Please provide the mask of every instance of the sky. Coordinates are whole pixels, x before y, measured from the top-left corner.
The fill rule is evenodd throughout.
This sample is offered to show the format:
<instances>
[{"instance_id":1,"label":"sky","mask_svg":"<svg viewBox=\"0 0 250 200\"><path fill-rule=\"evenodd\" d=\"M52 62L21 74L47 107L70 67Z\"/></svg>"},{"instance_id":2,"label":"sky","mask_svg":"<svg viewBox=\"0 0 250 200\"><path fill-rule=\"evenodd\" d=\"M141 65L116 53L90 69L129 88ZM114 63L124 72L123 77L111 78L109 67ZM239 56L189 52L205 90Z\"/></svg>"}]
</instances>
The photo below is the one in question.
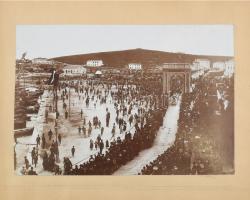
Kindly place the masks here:
<instances>
[{"instance_id":1,"label":"sky","mask_svg":"<svg viewBox=\"0 0 250 200\"><path fill-rule=\"evenodd\" d=\"M233 25L16 25L16 57L20 59L24 52L28 52L26 58L32 59L38 57L51 58L60 56L81 54L97 52L113 51L139 48L172 52L178 52L205 55L213 55L234 56Z\"/></svg>"}]
</instances>

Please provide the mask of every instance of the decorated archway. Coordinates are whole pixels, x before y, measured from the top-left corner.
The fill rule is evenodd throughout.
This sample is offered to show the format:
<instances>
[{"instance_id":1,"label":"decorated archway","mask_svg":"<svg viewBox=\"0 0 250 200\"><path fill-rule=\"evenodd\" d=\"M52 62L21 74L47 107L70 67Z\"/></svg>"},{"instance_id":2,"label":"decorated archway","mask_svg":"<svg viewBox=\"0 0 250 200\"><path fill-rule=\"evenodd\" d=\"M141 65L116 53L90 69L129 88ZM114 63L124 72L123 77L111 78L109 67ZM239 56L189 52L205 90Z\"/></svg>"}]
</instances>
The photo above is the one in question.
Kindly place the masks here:
<instances>
[{"instance_id":1,"label":"decorated archway","mask_svg":"<svg viewBox=\"0 0 250 200\"><path fill-rule=\"evenodd\" d=\"M186 93L190 92L191 71L190 64L182 63L167 63L169 64L164 64L163 69L163 94L172 95L170 94L176 91L177 92L182 92Z\"/></svg>"}]
</instances>

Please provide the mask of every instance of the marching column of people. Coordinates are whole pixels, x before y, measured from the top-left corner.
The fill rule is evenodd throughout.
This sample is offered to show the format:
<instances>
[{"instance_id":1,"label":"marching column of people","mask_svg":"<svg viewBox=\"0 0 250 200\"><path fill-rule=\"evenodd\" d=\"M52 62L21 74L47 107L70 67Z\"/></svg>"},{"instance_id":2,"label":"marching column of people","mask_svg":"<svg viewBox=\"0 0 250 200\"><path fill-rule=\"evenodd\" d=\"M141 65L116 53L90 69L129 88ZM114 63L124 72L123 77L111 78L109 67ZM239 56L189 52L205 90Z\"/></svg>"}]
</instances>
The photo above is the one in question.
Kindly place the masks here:
<instances>
[{"instance_id":1,"label":"marching column of people","mask_svg":"<svg viewBox=\"0 0 250 200\"><path fill-rule=\"evenodd\" d=\"M69 88L75 89L75 93L78 93L79 97L79 101L84 101L87 108L90 104L92 102L96 108L97 103L104 104L108 101L113 102L116 112L115 125L112 121L112 129L111 133L112 137L108 140L103 141L102 137L104 133L105 127L109 127L111 124L111 113L107 108L106 113L106 123L102 124L98 116L94 116L92 124L90 120L86 124L86 119L83 115L83 109L80 110L80 117L83 124L78 126L78 132L80 136L83 132L84 137L90 137L93 129L99 128L101 132L95 141L90 138L90 148L96 147L95 149L99 148L99 153L102 154L104 149L108 149L116 142L120 143L123 137L116 138L118 132L119 134L134 136L131 132L127 133L128 128L134 126L137 131L145 124L145 117L142 117L147 111L156 109L161 104L157 99L157 95L153 95L149 92L147 87L141 87L134 85L115 85L115 90L111 89L114 84L103 85L95 81L86 81L85 86L81 80L77 82L73 81L71 82L61 82L56 93L55 90L50 91L56 100L62 100L64 115L62 115L57 110L56 115L56 119L61 118L67 120L69 116L68 107L66 102L69 98ZM59 166L59 147L62 141L62 135L53 130L57 128L57 122L51 124L49 119L49 112L52 112L54 109L50 103L49 110L45 109L45 121L49 128L48 133L44 132L41 136L38 135L36 139L36 152L40 147L40 153L42 160L42 165L44 169L61 175L62 171ZM38 155L34 159L32 158L32 162L35 168L39 159ZM25 161L25 165L30 160L26 159ZM71 155L74 156L74 154L71 150ZM55 95L59 94L60 98ZM27 164L28 167L32 166ZM109 96L112 98L109 100ZM73 151L75 152L75 146ZM26 172L22 174L28 174Z\"/></svg>"},{"instance_id":2,"label":"marching column of people","mask_svg":"<svg viewBox=\"0 0 250 200\"><path fill-rule=\"evenodd\" d=\"M64 175L92 175L111 174L118 169L118 168L134 158L142 150L151 147L158 131L163 122L163 118L166 112L166 108L162 108L151 112L147 115L145 124L141 128L137 127L135 132L133 136L130 132L125 132L125 139L122 141L118 136L117 140L112 141L108 150L104 155L101 151L96 155L91 155L89 161L82 164L73 166L69 158L64 158Z\"/></svg>"}]
</instances>

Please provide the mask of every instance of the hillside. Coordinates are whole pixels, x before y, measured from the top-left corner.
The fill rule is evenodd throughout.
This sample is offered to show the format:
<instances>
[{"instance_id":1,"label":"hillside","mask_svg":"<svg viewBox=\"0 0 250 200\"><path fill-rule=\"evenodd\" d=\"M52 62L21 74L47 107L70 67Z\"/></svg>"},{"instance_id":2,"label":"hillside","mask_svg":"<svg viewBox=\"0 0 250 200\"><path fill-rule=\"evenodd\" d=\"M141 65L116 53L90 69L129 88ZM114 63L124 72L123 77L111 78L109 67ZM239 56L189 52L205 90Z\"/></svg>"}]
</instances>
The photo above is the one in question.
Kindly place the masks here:
<instances>
[{"instance_id":1,"label":"hillside","mask_svg":"<svg viewBox=\"0 0 250 200\"><path fill-rule=\"evenodd\" d=\"M199 58L207 58L214 62L217 61L223 61L229 59L233 57L219 56L206 56L178 53L173 53L160 51L141 49L130 49L132 50L114 51L106 52L102 52L86 54L74 55L51 58L51 60L55 60L61 62L71 64L85 64L87 60L96 59L100 59L104 61L105 66L121 68L122 67L129 63L140 63L146 68L153 66L159 65L163 63L191 63L194 59Z\"/></svg>"}]
</instances>

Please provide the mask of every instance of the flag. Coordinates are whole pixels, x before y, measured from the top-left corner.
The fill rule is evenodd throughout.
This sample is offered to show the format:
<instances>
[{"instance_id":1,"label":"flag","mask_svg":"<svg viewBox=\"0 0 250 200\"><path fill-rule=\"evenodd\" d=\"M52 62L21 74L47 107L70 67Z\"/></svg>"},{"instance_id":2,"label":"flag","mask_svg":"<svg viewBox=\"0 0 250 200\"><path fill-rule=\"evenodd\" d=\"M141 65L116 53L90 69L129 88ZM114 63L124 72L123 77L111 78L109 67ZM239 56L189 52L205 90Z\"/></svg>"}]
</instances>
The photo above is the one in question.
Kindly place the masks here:
<instances>
[{"instance_id":1,"label":"flag","mask_svg":"<svg viewBox=\"0 0 250 200\"><path fill-rule=\"evenodd\" d=\"M25 58L27 54L27 52L25 52L22 54L22 58L20 59L25 60Z\"/></svg>"},{"instance_id":2,"label":"flag","mask_svg":"<svg viewBox=\"0 0 250 200\"><path fill-rule=\"evenodd\" d=\"M59 73L54 69L52 69L51 75L48 81L48 84L51 85L57 86L59 81Z\"/></svg>"}]
</instances>

